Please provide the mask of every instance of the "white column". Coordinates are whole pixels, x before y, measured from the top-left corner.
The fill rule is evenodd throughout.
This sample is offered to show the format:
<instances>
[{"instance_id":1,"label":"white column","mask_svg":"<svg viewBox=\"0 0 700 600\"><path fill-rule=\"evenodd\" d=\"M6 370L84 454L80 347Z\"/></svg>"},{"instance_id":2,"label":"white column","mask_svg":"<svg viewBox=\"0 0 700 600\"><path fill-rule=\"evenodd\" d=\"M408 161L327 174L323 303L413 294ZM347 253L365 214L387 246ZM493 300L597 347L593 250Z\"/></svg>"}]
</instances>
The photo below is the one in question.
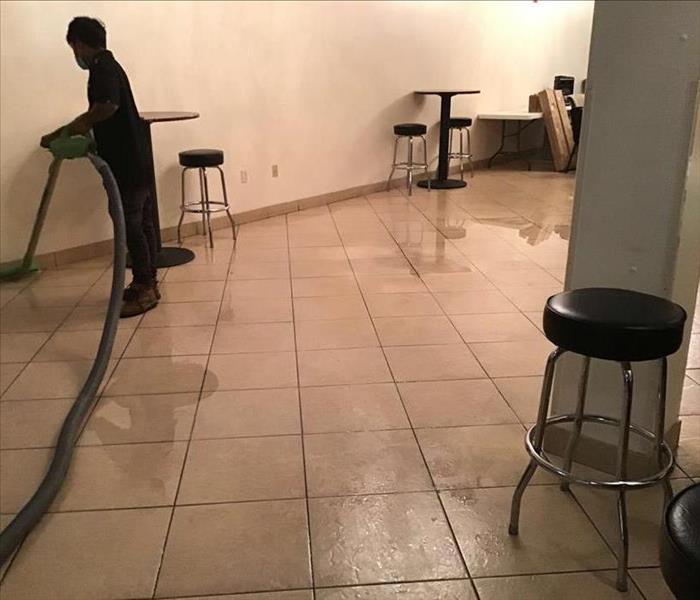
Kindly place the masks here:
<instances>
[{"instance_id":1,"label":"white column","mask_svg":"<svg viewBox=\"0 0 700 600\"><path fill-rule=\"evenodd\" d=\"M606 1L595 5L580 154L578 162L573 221L566 281L566 289L601 286L634 289L674 300L693 315L700 268L700 206L697 129L698 83L700 76L700 2ZM618 364L594 361L586 411L619 416L622 386ZM658 368L654 363L636 363L635 368L635 394L632 421L653 429ZM689 322L684 345L670 362L666 426L670 441L675 442L678 433L679 407L690 328ZM574 412L580 361L575 357L567 357L554 388L553 412ZM602 465L606 447L595 443L583 443L581 462ZM608 440L615 445L615 438L590 428L588 440Z\"/></svg>"}]
</instances>

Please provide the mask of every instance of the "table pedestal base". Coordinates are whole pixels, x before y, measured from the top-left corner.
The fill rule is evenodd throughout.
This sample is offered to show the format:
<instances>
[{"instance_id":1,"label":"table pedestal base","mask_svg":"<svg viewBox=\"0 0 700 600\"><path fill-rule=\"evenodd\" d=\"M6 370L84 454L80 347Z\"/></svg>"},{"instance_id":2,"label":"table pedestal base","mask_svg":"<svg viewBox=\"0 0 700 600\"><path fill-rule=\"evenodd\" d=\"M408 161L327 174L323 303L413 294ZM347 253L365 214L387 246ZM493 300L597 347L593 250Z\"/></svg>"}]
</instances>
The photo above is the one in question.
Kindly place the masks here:
<instances>
[{"instance_id":1,"label":"table pedestal base","mask_svg":"<svg viewBox=\"0 0 700 600\"><path fill-rule=\"evenodd\" d=\"M430 181L430 189L455 189L465 187L467 186L467 182L462 180L454 179L434 179ZM428 180L420 180L417 185L422 188L428 188Z\"/></svg>"},{"instance_id":2,"label":"table pedestal base","mask_svg":"<svg viewBox=\"0 0 700 600\"><path fill-rule=\"evenodd\" d=\"M195 253L190 249L178 247L162 247L156 259L156 268L164 268L181 265L191 262L195 257Z\"/></svg>"},{"instance_id":3,"label":"table pedestal base","mask_svg":"<svg viewBox=\"0 0 700 600\"><path fill-rule=\"evenodd\" d=\"M190 262L195 259L195 254L191 249L176 247L162 247L156 259L156 268L165 268L182 265ZM127 254L127 267L131 267L130 257Z\"/></svg>"}]
</instances>

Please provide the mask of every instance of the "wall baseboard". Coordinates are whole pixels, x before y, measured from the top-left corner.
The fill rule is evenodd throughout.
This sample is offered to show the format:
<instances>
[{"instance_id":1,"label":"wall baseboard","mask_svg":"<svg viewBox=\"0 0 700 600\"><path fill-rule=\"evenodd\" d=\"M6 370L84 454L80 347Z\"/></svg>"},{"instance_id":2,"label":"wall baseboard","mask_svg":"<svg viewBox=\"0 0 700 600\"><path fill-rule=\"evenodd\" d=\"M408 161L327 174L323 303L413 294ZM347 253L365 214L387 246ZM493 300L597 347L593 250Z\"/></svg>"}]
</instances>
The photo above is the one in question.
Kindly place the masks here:
<instances>
[{"instance_id":1,"label":"wall baseboard","mask_svg":"<svg viewBox=\"0 0 700 600\"><path fill-rule=\"evenodd\" d=\"M232 214L237 224L248 223L354 198L386 190L387 181L383 181L357 186L327 193ZM112 238L88 244L36 255L35 261L41 269L61 268L77 262L110 255L114 249ZM198 220L182 224L183 238L202 233L201 224ZM177 239L177 226L161 228L161 238L163 242L171 242ZM212 219L212 228L217 229L228 227L230 223L224 215ZM474 160L474 170L486 169L488 159ZM392 179L391 187L395 189L404 186L404 179ZM0 262L1 269L17 261ZM460 169L456 166L451 169L452 174Z\"/></svg>"}]
</instances>

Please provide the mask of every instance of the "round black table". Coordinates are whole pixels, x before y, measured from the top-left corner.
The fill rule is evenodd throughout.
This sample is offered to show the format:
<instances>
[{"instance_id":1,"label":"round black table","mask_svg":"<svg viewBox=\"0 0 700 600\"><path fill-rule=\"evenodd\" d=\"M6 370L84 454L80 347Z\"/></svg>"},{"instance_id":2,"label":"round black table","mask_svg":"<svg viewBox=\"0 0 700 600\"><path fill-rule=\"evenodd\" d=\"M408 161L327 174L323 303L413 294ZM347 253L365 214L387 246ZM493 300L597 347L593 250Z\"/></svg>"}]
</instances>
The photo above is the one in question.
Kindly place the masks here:
<instances>
[{"instance_id":1,"label":"round black table","mask_svg":"<svg viewBox=\"0 0 700 600\"><path fill-rule=\"evenodd\" d=\"M158 253L156 260L156 268L163 268L185 264L193 260L195 256L194 252L186 248L174 247L162 247L159 218L155 170L151 132L151 127L153 123L189 120L198 118L199 114L195 112L165 111L156 112L141 112L140 116L144 124L145 137L149 156L149 183L151 197L154 204L154 227L157 235Z\"/></svg>"},{"instance_id":2,"label":"round black table","mask_svg":"<svg viewBox=\"0 0 700 600\"><path fill-rule=\"evenodd\" d=\"M414 92L419 95L439 95L441 100L439 151L438 174L437 178L430 181L430 187L434 189L451 189L464 187L467 185L465 181L448 178L449 170L449 162L448 158L449 148L449 123L452 97L456 95L475 94L480 93L480 90L422 90ZM428 180L423 180L417 183L419 187L428 188Z\"/></svg>"}]
</instances>

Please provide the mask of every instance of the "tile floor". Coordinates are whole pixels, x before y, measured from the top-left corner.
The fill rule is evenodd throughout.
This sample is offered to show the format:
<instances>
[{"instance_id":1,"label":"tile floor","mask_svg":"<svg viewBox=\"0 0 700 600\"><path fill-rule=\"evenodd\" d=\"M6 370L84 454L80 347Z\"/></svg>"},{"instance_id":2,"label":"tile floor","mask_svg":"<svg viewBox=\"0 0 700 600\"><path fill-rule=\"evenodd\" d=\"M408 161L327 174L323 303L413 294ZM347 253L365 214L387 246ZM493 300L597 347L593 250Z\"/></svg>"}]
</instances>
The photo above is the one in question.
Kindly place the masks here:
<instances>
[{"instance_id":1,"label":"tile floor","mask_svg":"<svg viewBox=\"0 0 700 600\"><path fill-rule=\"evenodd\" d=\"M101 399L82 434L67 483L53 507L3 574L2 599L110 600L188 597L237 600L453 600L670 598L659 572L655 549L659 496L656 490L642 491L630 504L632 586L628 595L614 591L614 523L610 498L587 490L566 496L544 476L526 493L520 538L510 538L505 530L510 498L525 462L522 440L525 426L534 420L544 360L551 347L538 329L544 299L562 288L574 179L557 173L479 172L468 190L405 195L400 189L242 226L235 253L228 231L217 232L215 251L204 248L200 237L187 242L198 253L194 263L161 273L163 304L143 317L122 322ZM85 376L99 338L111 274L107 258L44 273L26 283L1 285L0 517L4 525L29 496L47 464L56 431ZM676 488L700 477L700 319L696 319L681 412L684 420Z\"/></svg>"}]
</instances>

